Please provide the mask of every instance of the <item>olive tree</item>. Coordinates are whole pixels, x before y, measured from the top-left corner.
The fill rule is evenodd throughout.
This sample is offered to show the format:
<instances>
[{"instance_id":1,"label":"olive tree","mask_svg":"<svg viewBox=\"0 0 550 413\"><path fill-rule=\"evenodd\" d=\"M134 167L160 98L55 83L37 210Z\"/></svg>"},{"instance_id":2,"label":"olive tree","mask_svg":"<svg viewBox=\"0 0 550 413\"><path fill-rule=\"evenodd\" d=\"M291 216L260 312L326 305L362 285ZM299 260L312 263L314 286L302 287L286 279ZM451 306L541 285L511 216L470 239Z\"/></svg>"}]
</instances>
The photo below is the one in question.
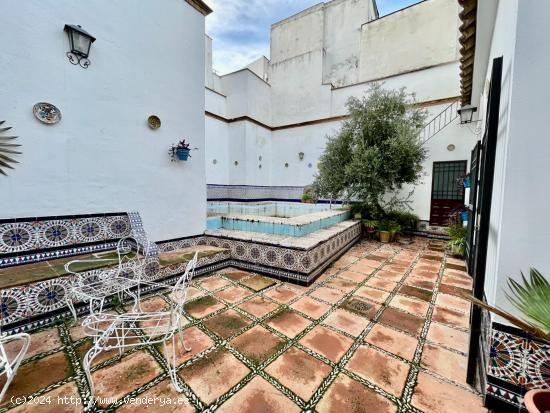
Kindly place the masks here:
<instances>
[{"instance_id":1,"label":"olive tree","mask_svg":"<svg viewBox=\"0 0 550 413\"><path fill-rule=\"evenodd\" d=\"M384 89L380 84L374 84L362 98L350 98L347 103L350 118L345 121L337 134L329 138L324 152L320 159L314 184L320 197L341 198L361 203L365 208L383 214L384 197L393 191L401 189L403 184L416 184L420 178L423 162L428 154L419 139L419 133L426 119L426 111L415 104L414 95L407 93L405 89L395 90Z\"/></svg>"}]
</instances>

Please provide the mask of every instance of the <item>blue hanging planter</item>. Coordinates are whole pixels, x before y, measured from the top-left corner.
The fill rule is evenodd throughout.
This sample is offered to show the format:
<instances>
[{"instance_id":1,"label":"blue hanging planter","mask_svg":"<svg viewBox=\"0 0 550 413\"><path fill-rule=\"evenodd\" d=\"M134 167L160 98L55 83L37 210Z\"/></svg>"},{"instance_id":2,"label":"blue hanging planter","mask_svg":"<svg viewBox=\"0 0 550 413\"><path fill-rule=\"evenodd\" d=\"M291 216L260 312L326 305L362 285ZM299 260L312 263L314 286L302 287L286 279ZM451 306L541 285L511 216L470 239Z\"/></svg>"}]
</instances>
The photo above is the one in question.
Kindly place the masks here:
<instances>
[{"instance_id":1,"label":"blue hanging planter","mask_svg":"<svg viewBox=\"0 0 550 413\"><path fill-rule=\"evenodd\" d=\"M189 156L190 150L188 149L178 148L176 151L176 155L180 161L187 161Z\"/></svg>"},{"instance_id":2,"label":"blue hanging planter","mask_svg":"<svg viewBox=\"0 0 550 413\"><path fill-rule=\"evenodd\" d=\"M464 188L470 188L471 184L470 179L470 177L468 176L464 178L463 183Z\"/></svg>"},{"instance_id":3,"label":"blue hanging planter","mask_svg":"<svg viewBox=\"0 0 550 413\"><path fill-rule=\"evenodd\" d=\"M462 221L468 221L469 219L469 211L464 211L460 213Z\"/></svg>"}]
</instances>

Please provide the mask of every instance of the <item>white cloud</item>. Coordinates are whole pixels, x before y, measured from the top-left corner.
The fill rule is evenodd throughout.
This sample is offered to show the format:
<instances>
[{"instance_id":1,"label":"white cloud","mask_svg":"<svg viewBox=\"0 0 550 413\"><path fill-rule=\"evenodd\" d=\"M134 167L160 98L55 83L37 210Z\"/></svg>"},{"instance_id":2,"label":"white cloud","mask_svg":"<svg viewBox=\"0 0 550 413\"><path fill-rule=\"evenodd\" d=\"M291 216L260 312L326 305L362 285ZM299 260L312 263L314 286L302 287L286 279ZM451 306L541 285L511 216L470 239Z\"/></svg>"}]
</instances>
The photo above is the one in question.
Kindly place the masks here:
<instances>
[{"instance_id":1,"label":"white cloud","mask_svg":"<svg viewBox=\"0 0 550 413\"><path fill-rule=\"evenodd\" d=\"M214 11L206 19L206 33L213 38L213 67L220 75L240 69L263 55L269 57L269 37L271 24L289 16L319 2L319 0L206 0Z\"/></svg>"}]
</instances>

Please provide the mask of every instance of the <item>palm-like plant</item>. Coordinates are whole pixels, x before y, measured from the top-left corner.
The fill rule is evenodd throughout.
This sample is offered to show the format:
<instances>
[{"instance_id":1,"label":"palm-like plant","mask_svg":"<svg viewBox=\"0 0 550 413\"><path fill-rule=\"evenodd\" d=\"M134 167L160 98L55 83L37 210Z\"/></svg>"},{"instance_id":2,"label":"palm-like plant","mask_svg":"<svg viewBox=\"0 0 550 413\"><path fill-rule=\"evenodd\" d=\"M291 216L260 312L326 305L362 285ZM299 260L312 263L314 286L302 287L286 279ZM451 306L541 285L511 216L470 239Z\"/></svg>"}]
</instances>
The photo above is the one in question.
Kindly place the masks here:
<instances>
[{"instance_id":1,"label":"palm-like plant","mask_svg":"<svg viewBox=\"0 0 550 413\"><path fill-rule=\"evenodd\" d=\"M519 283L511 279L508 280L509 294L507 291L506 296L511 303L524 315L524 319L515 316L497 307L492 306L471 296L466 297L475 304L502 317L513 324L521 328L533 336L550 343L550 282L537 270L531 267L529 279L528 280L522 272L522 282Z\"/></svg>"},{"instance_id":2,"label":"palm-like plant","mask_svg":"<svg viewBox=\"0 0 550 413\"><path fill-rule=\"evenodd\" d=\"M5 168L14 169L11 163L20 163L11 157L12 154L20 154L22 153L12 149L22 145L11 143L9 142L17 138L17 136L0 136L0 174L7 175ZM0 133L7 131L11 129L11 127L4 127L0 129ZM4 121L0 121L0 126L6 122Z\"/></svg>"}]
</instances>

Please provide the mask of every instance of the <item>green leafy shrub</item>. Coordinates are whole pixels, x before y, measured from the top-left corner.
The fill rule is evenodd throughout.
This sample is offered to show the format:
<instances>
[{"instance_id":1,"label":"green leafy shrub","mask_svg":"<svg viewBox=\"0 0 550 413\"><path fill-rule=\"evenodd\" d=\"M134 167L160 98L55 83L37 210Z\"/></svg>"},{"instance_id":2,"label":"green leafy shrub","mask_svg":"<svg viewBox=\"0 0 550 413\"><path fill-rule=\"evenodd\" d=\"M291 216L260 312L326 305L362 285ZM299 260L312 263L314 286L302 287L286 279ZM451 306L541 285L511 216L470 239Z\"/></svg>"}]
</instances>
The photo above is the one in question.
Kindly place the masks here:
<instances>
[{"instance_id":1,"label":"green leafy shrub","mask_svg":"<svg viewBox=\"0 0 550 413\"><path fill-rule=\"evenodd\" d=\"M387 218L398 223L403 230L409 230L413 231L417 229L419 218L415 213L395 210L391 211L387 214Z\"/></svg>"}]
</instances>

